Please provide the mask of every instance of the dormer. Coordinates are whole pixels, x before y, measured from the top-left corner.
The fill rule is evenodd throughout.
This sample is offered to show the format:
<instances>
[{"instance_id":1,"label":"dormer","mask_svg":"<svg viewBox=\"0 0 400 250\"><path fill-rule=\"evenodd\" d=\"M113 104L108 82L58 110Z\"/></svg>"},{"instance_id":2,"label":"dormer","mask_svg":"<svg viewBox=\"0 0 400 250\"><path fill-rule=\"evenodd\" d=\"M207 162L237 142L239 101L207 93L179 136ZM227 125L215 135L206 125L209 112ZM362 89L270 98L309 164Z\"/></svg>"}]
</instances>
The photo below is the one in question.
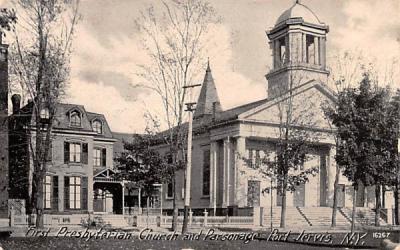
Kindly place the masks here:
<instances>
[{"instance_id":1,"label":"dormer","mask_svg":"<svg viewBox=\"0 0 400 250\"><path fill-rule=\"evenodd\" d=\"M69 118L69 126L72 127L78 127L78 128L82 127L82 121L83 115L81 111L77 108L73 108L68 112Z\"/></svg>"},{"instance_id":2,"label":"dormer","mask_svg":"<svg viewBox=\"0 0 400 250\"><path fill-rule=\"evenodd\" d=\"M91 124L92 130L98 134L102 134L103 132L103 121L98 118L94 118L91 122Z\"/></svg>"}]
</instances>

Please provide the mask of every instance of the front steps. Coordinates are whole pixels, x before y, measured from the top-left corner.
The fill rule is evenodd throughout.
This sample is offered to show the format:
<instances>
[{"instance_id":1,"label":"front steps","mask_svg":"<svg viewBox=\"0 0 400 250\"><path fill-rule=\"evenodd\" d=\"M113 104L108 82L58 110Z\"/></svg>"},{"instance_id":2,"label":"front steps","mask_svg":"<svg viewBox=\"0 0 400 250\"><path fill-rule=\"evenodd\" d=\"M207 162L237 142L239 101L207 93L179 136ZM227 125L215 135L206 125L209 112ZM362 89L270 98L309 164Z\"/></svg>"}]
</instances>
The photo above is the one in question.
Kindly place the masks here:
<instances>
[{"instance_id":1,"label":"front steps","mask_svg":"<svg viewBox=\"0 0 400 250\"><path fill-rule=\"evenodd\" d=\"M286 228L295 229L329 228L331 227L332 207L286 207ZM351 208L338 208L336 215L336 229L348 229L351 225ZM367 225L374 225L374 220L375 212L368 208L357 208L356 217L356 225L360 226ZM272 226L277 229L280 225L281 207L272 207ZM271 224L271 207L265 207L263 211L263 225L268 228ZM388 224L381 218L381 225L383 226Z\"/></svg>"}]
</instances>

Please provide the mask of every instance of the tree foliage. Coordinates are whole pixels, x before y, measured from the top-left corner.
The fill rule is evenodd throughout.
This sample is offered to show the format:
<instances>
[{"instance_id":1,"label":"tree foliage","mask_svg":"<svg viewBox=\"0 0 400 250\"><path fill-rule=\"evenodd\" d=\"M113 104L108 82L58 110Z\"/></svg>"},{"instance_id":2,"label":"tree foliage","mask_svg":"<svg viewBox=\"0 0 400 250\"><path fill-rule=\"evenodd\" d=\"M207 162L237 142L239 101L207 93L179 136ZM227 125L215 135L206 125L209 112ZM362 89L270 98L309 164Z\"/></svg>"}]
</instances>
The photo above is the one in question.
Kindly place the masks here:
<instances>
[{"instance_id":1,"label":"tree foliage","mask_svg":"<svg viewBox=\"0 0 400 250\"><path fill-rule=\"evenodd\" d=\"M366 72L358 88L346 88L338 94L337 108L327 108L326 112L333 124L337 128L337 132L338 143L337 148L336 161L344 176L346 176L356 189L361 182L364 186L376 186L376 200L377 214L379 214L380 202L380 186L392 185L396 182L398 158L397 143L399 124L399 104L396 98L391 98L391 92L389 88L383 88L373 84L370 78ZM379 223L378 216L375 223Z\"/></svg>"},{"instance_id":2,"label":"tree foliage","mask_svg":"<svg viewBox=\"0 0 400 250\"><path fill-rule=\"evenodd\" d=\"M147 194L151 194L154 190L154 184L162 184L167 182L171 182L171 180L174 175L173 168L174 166L169 162L167 157L163 156L153 148L153 140L152 136L135 134L132 142L124 142L124 151L116 159L118 172L119 176L122 180L126 180L132 183L134 188L140 188L145 190Z\"/></svg>"}]
</instances>

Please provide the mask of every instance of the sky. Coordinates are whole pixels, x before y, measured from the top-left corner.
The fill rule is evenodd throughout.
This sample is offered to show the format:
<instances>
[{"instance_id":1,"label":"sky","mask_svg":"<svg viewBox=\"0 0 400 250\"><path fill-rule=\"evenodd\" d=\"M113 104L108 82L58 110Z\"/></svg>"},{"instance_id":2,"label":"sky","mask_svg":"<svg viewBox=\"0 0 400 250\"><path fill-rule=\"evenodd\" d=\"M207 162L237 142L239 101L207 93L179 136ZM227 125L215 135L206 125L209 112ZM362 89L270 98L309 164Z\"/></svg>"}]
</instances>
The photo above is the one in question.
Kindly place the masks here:
<instances>
[{"instance_id":1,"label":"sky","mask_svg":"<svg viewBox=\"0 0 400 250\"><path fill-rule=\"evenodd\" d=\"M137 65L144 62L144 52L140 44L138 30L134 27L140 11L150 4L160 7L161 0L81 0L80 12L83 17L77 27L71 62L71 79L64 102L83 104L86 110L104 114L112 130L117 132L134 133L142 133L146 125L143 113L151 109L157 112L161 107L159 98L151 91L137 86L140 81L137 76ZM222 21L211 29L215 49L209 51L210 64L223 109L225 109L265 98L267 83L264 76L269 70L272 61L271 53L265 31L273 27L280 14L294 4L295 0L209 0ZM301 2L314 11L321 21L329 25L327 50L328 58L342 51L360 51L382 68L386 67L393 58L400 59L400 20L397 15L400 11L400 0L302 0ZM6 6L6 0L0 0L0 6ZM208 58L204 58L205 65Z\"/></svg>"}]
</instances>

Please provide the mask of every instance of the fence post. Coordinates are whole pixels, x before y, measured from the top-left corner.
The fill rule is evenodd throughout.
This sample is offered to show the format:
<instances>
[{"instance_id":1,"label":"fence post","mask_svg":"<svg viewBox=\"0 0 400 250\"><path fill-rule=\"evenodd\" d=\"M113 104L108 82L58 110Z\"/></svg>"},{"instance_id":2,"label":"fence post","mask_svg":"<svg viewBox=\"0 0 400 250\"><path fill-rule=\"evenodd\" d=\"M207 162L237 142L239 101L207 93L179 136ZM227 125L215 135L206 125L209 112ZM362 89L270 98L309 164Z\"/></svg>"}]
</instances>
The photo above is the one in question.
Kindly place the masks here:
<instances>
[{"instance_id":1,"label":"fence post","mask_svg":"<svg viewBox=\"0 0 400 250\"><path fill-rule=\"evenodd\" d=\"M11 207L10 214L10 227L14 227L15 223L15 213L13 207Z\"/></svg>"},{"instance_id":2,"label":"fence post","mask_svg":"<svg viewBox=\"0 0 400 250\"><path fill-rule=\"evenodd\" d=\"M203 213L204 213L204 221L203 226L206 227L207 225L208 213L206 209L205 209Z\"/></svg>"},{"instance_id":3,"label":"fence post","mask_svg":"<svg viewBox=\"0 0 400 250\"><path fill-rule=\"evenodd\" d=\"M191 227L193 220L193 213L191 209L190 208L189 215L189 224Z\"/></svg>"}]
</instances>

